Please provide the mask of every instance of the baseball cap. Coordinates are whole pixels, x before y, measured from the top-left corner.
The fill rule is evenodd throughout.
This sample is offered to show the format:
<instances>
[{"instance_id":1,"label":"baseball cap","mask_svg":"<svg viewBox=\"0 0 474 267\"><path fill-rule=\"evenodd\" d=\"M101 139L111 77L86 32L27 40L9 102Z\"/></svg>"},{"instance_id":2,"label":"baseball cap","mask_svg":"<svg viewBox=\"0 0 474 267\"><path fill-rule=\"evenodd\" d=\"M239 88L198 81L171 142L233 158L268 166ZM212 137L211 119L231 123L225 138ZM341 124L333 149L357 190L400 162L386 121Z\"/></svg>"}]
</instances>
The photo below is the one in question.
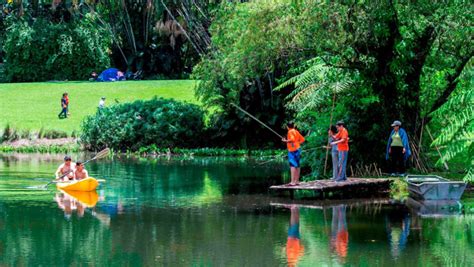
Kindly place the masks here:
<instances>
[{"instance_id":1,"label":"baseball cap","mask_svg":"<svg viewBox=\"0 0 474 267\"><path fill-rule=\"evenodd\" d=\"M401 122L397 120L395 120L391 125L392 127L397 126L401 126Z\"/></svg>"}]
</instances>

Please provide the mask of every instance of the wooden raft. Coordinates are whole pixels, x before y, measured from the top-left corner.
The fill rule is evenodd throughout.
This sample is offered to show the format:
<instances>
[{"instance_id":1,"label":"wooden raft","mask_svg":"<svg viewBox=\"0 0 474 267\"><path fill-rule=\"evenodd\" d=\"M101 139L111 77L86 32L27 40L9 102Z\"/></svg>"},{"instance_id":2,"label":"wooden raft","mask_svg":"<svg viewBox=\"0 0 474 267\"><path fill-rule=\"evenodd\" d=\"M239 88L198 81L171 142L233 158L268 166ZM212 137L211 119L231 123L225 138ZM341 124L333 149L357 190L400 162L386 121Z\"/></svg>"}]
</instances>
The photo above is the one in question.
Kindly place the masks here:
<instances>
[{"instance_id":1,"label":"wooden raft","mask_svg":"<svg viewBox=\"0 0 474 267\"><path fill-rule=\"evenodd\" d=\"M301 191L312 191L320 198L343 198L366 197L371 197L385 195L389 193L390 186L393 180L384 178L349 178L345 181L341 182L337 182L330 180L318 180L307 182L303 182L298 185L292 186L288 184L271 186L270 189L276 191L283 191L290 192L292 198L294 196L294 192Z\"/></svg>"}]
</instances>

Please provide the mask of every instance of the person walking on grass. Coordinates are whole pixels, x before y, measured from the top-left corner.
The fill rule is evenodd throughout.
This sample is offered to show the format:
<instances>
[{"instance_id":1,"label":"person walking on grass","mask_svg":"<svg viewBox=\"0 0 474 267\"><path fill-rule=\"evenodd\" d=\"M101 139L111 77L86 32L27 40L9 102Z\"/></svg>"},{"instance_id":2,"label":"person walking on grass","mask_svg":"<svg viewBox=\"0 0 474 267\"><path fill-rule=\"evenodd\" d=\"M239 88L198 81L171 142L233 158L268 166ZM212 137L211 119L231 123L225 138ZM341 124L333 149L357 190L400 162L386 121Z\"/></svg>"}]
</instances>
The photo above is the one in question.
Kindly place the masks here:
<instances>
[{"instance_id":1,"label":"person walking on grass","mask_svg":"<svg viewBox=\"0 0 474 267\"><path fill-rule=\"evenodd\" d=\"M333 169L333 173L332 180L336 180L337 179L338 169L338 155L337 144L333 144L335 145L330 145L331 149L332 163ZM332 136L334 136L338 133L337 129L335 125L331 125L330 129L329 144L336 141Z\"/></svg>"},{"instance_id":2,"label":"person walking on grass","mask_svg":"<svg viewBox=\"0 0 474 267\"><path fill-rule=\"evenodd\" d=\"M386 160L390 159L391 170L392 176L399 175L404 177L406 170L405 163L411 154L411 152L407 133L401 126L401 122L397 120L392 123L393 129L390 134L388 140L386 150Z\"/></svg>"},{"instance_id":3,"label":"person walking on grass","mask_svg":"<svg viewBox=\"0 0 474 267\"><path fill-rule=\"evenodd\" d=\"M104 108L105 106L105 102L106 98L105 97L101 97L101 98L98 105L98 109L100 110Z\"/></svg>"},{"instance_id":4,"label":"person walking on grass","mask_svg":"<svg viewBox=\"0 0 474 267\"><path fill-rule=\"evenodd\" d=\"M66 94L65 98L67 107L67 115L70 116L69 107L69 96L67 92L64 94Z\"/></svg>"},{"instance_id":5,"label":"person walking on grass","mask_svg":"<svg viewBox=\"0 0 474 267\"><path fill-rule=\"evenodd\" d=\"M298 130L296 130L293 122L288 122L287 125L288 132L287 137L282 139L283 142L287 143L289 166L290 164L291 179L290 186L298 185L300 176L300 159L301 153L300 144L304 142L305 138L300 134Z\"/></svg>"},{"instance_id":6,"label":"person walking on grass","mask_svg":"<svg viewBox=\"0 0 474 267\"><path fill-rule=\"evenodd\" d=\"M68 116L68 106L69 102L68 95L67 93L63 93L61 100L61 111L58 115L58 118L67 118Z\"/></svg>"},{"instance_id":7,"label":"person walking on grass","mask_svg":"<svg viewBox=\"0 0 474 267\"><path fill-rule=\"evenodd\" d=\"M337 178L334 180L337 182L341 182L347 180L346 171L347 162L349 149L349 135L347 130L344 126L344 121L339 121L335 124L338 131L337 135L333 135L331 130L328 132L330 137L337 141L330 142L331 145L337 145L338 155L338 168Z\"/></svg>"}]
</instances>

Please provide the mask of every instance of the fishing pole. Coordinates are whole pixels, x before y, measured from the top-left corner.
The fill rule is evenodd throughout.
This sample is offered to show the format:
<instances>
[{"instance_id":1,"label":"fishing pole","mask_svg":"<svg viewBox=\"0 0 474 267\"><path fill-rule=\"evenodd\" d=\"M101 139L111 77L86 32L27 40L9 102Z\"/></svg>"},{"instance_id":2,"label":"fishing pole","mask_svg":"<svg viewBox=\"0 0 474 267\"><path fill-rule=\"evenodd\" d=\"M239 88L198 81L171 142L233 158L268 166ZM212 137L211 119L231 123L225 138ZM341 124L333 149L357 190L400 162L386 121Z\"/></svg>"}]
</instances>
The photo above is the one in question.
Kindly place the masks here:
<instances>
[{"instance_id":1,"label":"fishing pole","mask_svg":"<svg viewBox=\"0 0 474 267\"><path fill-rule=\"evenodd\" d=\"M251 114L246 111L233 103L230 104L232 105L242 112L258 122L259 123L265 127L276 135L281 139L283 139L283 136L282 136L275 131L264 123L255 117Z\"/></svg>"}]
</instances>

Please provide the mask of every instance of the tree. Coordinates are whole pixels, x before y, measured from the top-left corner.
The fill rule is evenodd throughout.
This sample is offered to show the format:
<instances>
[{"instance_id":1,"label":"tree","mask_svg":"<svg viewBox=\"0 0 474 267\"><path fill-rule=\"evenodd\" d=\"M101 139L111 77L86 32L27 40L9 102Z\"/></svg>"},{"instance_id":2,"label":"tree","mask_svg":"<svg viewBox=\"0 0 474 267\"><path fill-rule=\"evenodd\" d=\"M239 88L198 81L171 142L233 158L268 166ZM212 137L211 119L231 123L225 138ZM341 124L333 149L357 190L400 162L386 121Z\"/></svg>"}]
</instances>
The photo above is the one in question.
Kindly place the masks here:
<instances>
[{"instance_id":1,"label":"tree","mask_svg":"<svg viewBox=\"0 0 474 267\"><path fill-rule=\"evenodd\" d=\"M282 127L286 116L282 100L286 93L273 91L279 77L284 77L290 66L294 66L305 51L293 48L299 46L301 33L293 28L294 19L298 11L292 3L286 1L256 2L243 3L223 3L220 8L210 29L212 40L212 47L193 71L193 78L200 80L197 90L197 95L205 105L213 111L210 122L218 144L248 147L260 147L281 143L271 133L234 108L230 103L235 103L279 131L284 131Z\"/></svg>"},{"instance_id":2,"label":"tree","mask_svg":"<svg viewBox=\"0 0 474 267\"><path fill-rule=\"evenodd\" d=\"M214 5L204 5L204 1L142 0L104 0L95 5L89 5L92 12L97 12L102 18L103 26L113 34L116 51L113 56L117 66L134 71L141 70L148 74L163 74L169 77L180 77L184 73L190 73L192 67L198 59L198 55L203 52L202 47L198 45L197 37L202 38L207 32L209 22L208 9Z\"/></svg>"},{"instance_id":3,"label":"tree","mask_svg":"<svg viewBox=\"0 0 474 267\"><path fill-rule=\"evenodd\" d=\"M31 24L36 20L41 19L58 24L76 24L85 19L88 14L92 14L100 23L95 24L93 30L104 32L113 39L113 44L110 48L112 64L122 70L141 71L148 77L157 75L178 78L187 76L198 59L200 53L207 47L206 43L209 38L207 30L211 20L211 10L218 6L219 1L210 4L202 0L188 0L184 1L168 0L98 0L61 0L49 1L27 0L16 0L2 5L2 13L0 17L0 25L4 25L8 18L22 19ZM6 31L12 28L2 27L0 31L0 44Z\"/></svg>"},{"instance_id":4,"label":"tree","mask_svg":"<svg viewBox=\"0 0 474 267\"><path fill-rule=\"evenodd\" d=\"M345 73L344 81L351 84L351 89L342 91L338 96L338 103L344 111L337 115L346 119L353 134L355 152L360 155L358 161L381 162L387 128L394 119L401 120L413 139L419 140L423 126L432 120L430 114L441 106L457 87L460 75L472 57L474 52L472 43L473 33L469 24L472 19L472 9L460 2L441 3L429 2L402 2L392 1L357 4L351 3L318 3L314 1L304 1L300 6L303 10L300 21L305 20L302 26L308 39L304 43L309 44L315 58L322 60L326 68L333 68L322 78L327 82L337 82L340 77L328 75L337 71ZM302 100L302 105L306 105L324 94L313 94ZM318 84L321 79L316 79L295 90L301 91ZM327 101L318 106L322 108L328 106ZM380 148L378 153L373 153L374 146ZM326 100L330 100L330 94L326 94ZM316 66L310 64L309 71Z\"/></svg>"}]
</instances>

